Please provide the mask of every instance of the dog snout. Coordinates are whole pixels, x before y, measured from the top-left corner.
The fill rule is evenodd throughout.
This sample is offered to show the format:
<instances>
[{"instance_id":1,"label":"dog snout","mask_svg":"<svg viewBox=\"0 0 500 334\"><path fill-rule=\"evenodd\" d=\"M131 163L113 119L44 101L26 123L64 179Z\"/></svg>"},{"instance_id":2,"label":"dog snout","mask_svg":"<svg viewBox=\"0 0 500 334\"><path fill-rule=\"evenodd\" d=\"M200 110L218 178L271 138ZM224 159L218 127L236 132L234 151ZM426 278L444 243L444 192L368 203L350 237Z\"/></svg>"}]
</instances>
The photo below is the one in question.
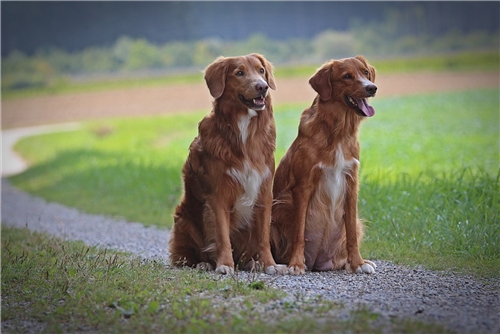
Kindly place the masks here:
<instances>
[{"instance_id":1,"label":"dog snout","mask_svg":"<svg viewBox=\"0 0 500 334\"><path fill-rule=\"evenodd\" d=\"M256 91L261 94L264 95L267 93L269 87L267 83L263 81L259 81L255 86Z\"/></svg>"},{"instance_id":2,"label":"dog snout","mask_svg":"<svg viewBox=\"0 0 500 334\"><path fill-rule=\"evenodd\" d=\"M377 86L373 84L368 84L365 88L367 93L371 95L371 96L375 95L375 94L377 91Z\"/></svg>"}]
</instances>

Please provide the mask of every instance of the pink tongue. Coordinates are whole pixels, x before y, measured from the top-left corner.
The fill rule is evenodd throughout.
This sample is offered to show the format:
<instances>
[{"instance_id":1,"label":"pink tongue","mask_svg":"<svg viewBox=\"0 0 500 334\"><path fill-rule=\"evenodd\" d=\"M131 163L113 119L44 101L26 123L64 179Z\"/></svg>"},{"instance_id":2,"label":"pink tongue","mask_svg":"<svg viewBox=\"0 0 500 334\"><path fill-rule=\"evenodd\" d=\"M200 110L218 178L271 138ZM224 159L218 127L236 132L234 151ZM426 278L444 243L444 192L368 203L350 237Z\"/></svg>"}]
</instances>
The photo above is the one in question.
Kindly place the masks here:
<instances>
[{"instance_id":1,"label":"pink tongue","mask_svg":"<svg viewBox=\"0 0 500 334\"><path fill-rule=\"evenodd\" d=\"M375 112L374 108L367 103L367 99L356 99L358 106L363 112L367 117L372 117L375 113Z\"/></svg>"},{"instance_id":2,"label":"pink tongue","mask_svg":"<svg viewBox=\"0 0 500 334\"><path fill-rule=\"evenodd\" d=\"M255 98L257 99L253 99L253 103L258 106L260 106L264 105L265 101L264 103L264 99L260 98Z\"/></svg>"}]
</instances>

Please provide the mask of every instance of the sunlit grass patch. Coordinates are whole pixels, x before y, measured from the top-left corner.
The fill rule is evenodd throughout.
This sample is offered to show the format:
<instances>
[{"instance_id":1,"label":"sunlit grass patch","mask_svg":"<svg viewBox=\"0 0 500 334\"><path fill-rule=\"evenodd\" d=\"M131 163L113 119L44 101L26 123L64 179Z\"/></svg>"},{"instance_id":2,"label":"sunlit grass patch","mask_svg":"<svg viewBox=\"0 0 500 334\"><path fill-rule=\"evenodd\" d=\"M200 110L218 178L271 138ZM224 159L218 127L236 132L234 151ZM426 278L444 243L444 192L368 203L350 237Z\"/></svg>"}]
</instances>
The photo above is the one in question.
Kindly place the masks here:
<instances>
[{"instance_id":1,"label":"sunlit grass patch","mask_svg":"<svg viewBox=\"0 0 500 334\"><path fill-rule=\"evenodd\" d=\"M458 92L378 99L374 98L369 101L376 111L375 116L366 119L362 124L360 132L361 156L361 173L365 175L381 172L388 172L396 174L405 173L415 176L424 171L452 171L466 167L484 169L495 176L500 165L499 157L500 145L498 138L500 131L499 96L497 90L476 90L478 91ZM277 162L296 136L300 115L304 108L285 106L275 114L278 132L277 145Z\"/></svg>"},{"instance_id":2,"label":"sunlit grass patch","mask_svg":"<svg viewBox=\"0 0 500 334\"><path fill-rule=\"evenodd\" d=\"M423 171L451 171L460 170L464 167L481 168L496 176L500 163L499 158L500 146L498 138L500 131L499 97L498 90L484 90L482 91L419 95L420 96L372 100L377 112L375 117L366 121L362 127L360 139L362 151L361 155L362 169L367 174L378 170L399 172L404 172L415 175Z\"/></svg>"}]
</instances>

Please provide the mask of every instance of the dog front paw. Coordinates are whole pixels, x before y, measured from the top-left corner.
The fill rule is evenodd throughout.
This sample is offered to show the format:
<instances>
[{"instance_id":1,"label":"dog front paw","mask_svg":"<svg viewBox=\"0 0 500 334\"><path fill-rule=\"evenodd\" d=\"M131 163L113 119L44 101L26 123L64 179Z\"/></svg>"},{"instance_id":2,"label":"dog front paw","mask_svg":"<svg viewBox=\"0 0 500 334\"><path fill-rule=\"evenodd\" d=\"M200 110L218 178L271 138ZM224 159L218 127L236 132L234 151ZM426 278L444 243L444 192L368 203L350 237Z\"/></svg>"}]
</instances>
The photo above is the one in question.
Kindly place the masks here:
<instances>
[{"instance_id":1,"label":"dog front paw","mask_svg":"<svg viewBox=\"0 0 500 334\"><path fill-rule=\"evenodd\" d=\"M288 273L291 275L301 275L305 274L305 265L290 265L288 268Z\"/></svg>"},{"instance_id":2,"label":"dog front paw","mask_svg":"<svg viewBox=\"0 0 500 334\"><path fill-rule=\"evenodd\" d=\"M220 274L227 275L234 275L234 269L235 268L224 265L220 265L222 266L217 267L215 271Z\"/></svg>"},{"instance_id":3,"label":"dog front paw","mask_svg":"<svg viewBox=\"0 0 500 334\"><path fill-rule=\"evenodd\" d=\"M349 264L346 264L346 268L348 272L359 274L365 273L370 274L371 274L375 273L376 265L374 262L367 260L363 260L363 263L362 263L356 268L351 267Z\"/></svg>"},{"instance_id":4,"label":"dog front paw","mask_svg":"<svg viewBox=\"0 0 500 334\"><path fill-rule=\"evenodd\" d=\"M374 262L368 260L364 260L364 262L361 266L356 269L356 273L364 273L371 274L375 273L376 265Z\"/></svg>"},{"instance_id":5,"label":"dog front paw","mask_svg":"<svg viewBox=\"0 0 500 334\"><path fill-rule=\"evenodd\" d=\"M271 275L279 274L282 275L288 274L288 267L285 265L277 264L279 265L272 265L265 268L265 273Z\"/></svg>"},{"instance_id":6,"label":"dog front paw","mask_svg":"<svg viewBox=\"0 0 500 334\"><path fill-rule=\"evenodd\" d=\"M201 262L197 264L196 263L195 269L201 270L204 271L209 271L213 270L213 266L210 263L206 262Z\"/></svg>"}]
</instances>

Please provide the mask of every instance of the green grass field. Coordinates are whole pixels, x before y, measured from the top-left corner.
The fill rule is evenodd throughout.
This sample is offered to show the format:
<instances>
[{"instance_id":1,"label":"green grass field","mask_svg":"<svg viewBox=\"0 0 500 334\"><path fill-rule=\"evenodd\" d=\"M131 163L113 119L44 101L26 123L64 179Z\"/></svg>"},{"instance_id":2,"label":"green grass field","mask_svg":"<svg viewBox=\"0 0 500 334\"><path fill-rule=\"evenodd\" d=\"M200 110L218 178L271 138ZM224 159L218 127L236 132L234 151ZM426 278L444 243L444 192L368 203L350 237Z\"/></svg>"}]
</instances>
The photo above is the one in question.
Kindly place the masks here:
<instances>
[{"instance_id":1,"label":"green grass field","mask_svg":"<svg viewBox=\"0 0 500 334\"><path fill-rule=\"evenodd\" d=\"M499 181L499 98L497 89L371 100L377 114L364 123L361 130L361 178L359 206L363 217L367 220L367 229L362 251L366 258L390 260L405 264L421 264L430 268L449 269L487 276L498 276L500 266ZM24 139L15 148L33 165L25 172L10 179L14 184L25 190L48 199L91 213L105 214L147 224L168 227L172 224L171 214L182 192L180 172L188 151L188 147L197 132L197 125L204 113L86 122L82 129L74 132L50 134ZM299 116L305 105L275 106L275 115L278 132L276 156L279 160L296 135Z\"/></svg>"}]
</instances>

